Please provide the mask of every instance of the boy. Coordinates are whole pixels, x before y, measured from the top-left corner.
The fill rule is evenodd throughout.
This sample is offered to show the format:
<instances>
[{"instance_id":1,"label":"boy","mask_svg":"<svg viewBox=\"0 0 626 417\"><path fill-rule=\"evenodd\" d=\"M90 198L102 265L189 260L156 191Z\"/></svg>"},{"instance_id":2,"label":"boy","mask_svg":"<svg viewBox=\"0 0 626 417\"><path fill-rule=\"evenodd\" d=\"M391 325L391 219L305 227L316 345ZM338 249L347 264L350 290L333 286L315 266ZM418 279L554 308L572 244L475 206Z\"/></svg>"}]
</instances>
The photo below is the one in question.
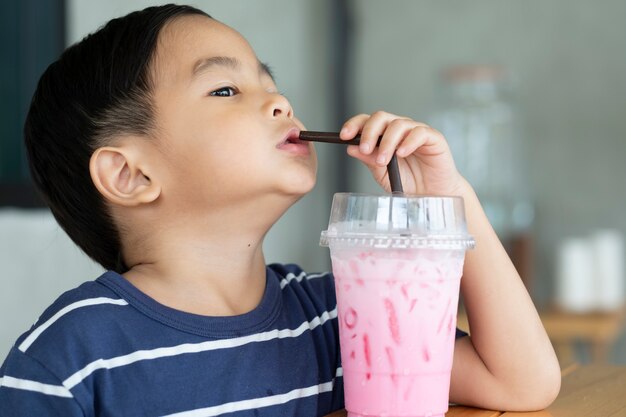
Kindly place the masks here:
<instances>
[{"instance_id":1,"label":"boy","mask_svg":"<svg viewBox=\"0 0 626 417\"><path fill-rule=\"evenodd\" d=\"M301 126L286 98L280 95L266 66L260 63L248 43L236 31L193 8L171 5L147 9L115 20L66 51L42 76L24 130L33 177L61 226L86 253L110 271L61 296L16 343L1 369L0 416L211 416L215 415L268 416L323 416L344 407L332 274L308 275L295 265L265 265L262 249L263 237L280 216L314 185L317 165L313 146L296 139ZM389 191L385 166L396 151L407 194L461 195L465 200L469 226L478 246L467 255L462 288L473 334L456 339L450 398L454 402L495 409L526 410L546 407L559 392L560 374L555 355L527 293L488 222L473 191L456 170L443 135L424 124L382 112L353 117L344 124L340 136L346 140L362 133L362 145L349 147L347 153L365 163L381 186ZM379 134L384 136L379 149L373 146Z\"/></svg>"}]
</instances>

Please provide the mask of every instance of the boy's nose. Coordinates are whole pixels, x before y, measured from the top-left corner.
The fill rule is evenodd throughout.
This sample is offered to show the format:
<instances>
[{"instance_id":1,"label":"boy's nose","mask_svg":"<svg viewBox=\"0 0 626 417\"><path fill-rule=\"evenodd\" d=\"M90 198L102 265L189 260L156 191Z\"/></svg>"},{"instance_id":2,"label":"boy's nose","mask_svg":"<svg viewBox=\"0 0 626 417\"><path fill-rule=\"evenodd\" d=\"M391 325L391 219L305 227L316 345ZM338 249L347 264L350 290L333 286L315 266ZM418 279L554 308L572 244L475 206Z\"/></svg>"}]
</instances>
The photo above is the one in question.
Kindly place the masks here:
<instances>
[{"instance_id":1,"label":"boy's nose","mask_svg":"<svg viewBox=\"0 0 626 417\"><path fill-rule=\"evenodd\" d=\"M284 117L293 118L293 110L287 98L280 94L276 93L272 93L270 99L268 100L267 107L268 112L271 116L275 118L280 117Z\"/></svg>"}]
</instances>

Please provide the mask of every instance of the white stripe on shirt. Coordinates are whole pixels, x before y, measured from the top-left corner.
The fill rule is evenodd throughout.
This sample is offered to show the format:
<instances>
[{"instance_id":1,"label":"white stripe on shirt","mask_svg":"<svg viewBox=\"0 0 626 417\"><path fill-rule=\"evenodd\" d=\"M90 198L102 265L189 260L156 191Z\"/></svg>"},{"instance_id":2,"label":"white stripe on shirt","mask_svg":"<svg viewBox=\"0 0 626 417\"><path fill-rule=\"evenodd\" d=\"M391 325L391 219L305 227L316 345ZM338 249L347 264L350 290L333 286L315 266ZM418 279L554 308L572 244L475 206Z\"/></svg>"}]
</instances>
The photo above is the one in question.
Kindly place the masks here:
<instances>
[{"instance_id":1,"label":"white stripe on shirt","mask_svg":"<svg viewBox=\"0 0 626 417\"><path fill-rule=\"evenodd\" d=\"M243 400L226 403L220 405L180 412L163 416L164 417L211 417L233 412L261 408L276 405L283 404L293 400L320 394L326 392L332 391L335 381L334 377L331 381L317 385L304 388L295 389L287 393L253 399ZM342 368L337 368L336 377L343 376Z\"/></svg>"},{"instance_id":2,"label":"white stripe on shirt","mask_svg":"<svg viewBox=\"0 0 626 417\"><path fill-rule=\"evenodd\" d=\"M296 276L296 275L292 273L288 273L285 278L281 279L280 284L281 290L293 280L296 280L297 282L301 282L303 278L312 279L319 278L327 275L331 272L327 272L319 274L306 274L305 272L301 272L300 274Z\"/></svg>"},{"instance_id":3,"label":"white stripe on shirt","mask_svg":"<svg viewBox=\"0 0 626 417\"><path fill-rule=\"evenodd\" d=\"M331 311L327 311L310 321L305 321L295 329L273 330L240 337L195 343L188 343L175 346L136 351L132 353L108 359L99 359L92 362L63 381L63 385L69 390L74 387L98 369L110 369L131 364L135 362L179 355L189 353L195 353L241 346L250 343L267 341L277 339L298 337L306 331L311 330L324 323L337 317L337 307Z\"/></svg>"},{"instance_id":4,"label":"white stripe on shirt","mask_svg":"<svg viewBox=\"0 0 626 417\"><path fill-rule=\"evenodd\" d=\"M86 299L71 304L65 307L60 310L44 323L36 329L20 344L18 348L20 351L25 352L38 337L49 327L56 321L64 315L76 309L83 307L102 304L126 305L129 303L123 299L114 299L103 297L99 297L97 298Z\"/></svg>"},{"instance_id":5,"label":"white stripe on shirt","mask_svg":"<svg viewBox=\"0 0 626 417\"><path fill-rule=\"evenodd\" d=\"M74 398L71 392L63 386L57 385L46 384L35 381L24 379L20 379L5 375L4 377L0 378L0 387L6 387L41 393L46 395L70 398Z\"/></svg>"}]
</instances>

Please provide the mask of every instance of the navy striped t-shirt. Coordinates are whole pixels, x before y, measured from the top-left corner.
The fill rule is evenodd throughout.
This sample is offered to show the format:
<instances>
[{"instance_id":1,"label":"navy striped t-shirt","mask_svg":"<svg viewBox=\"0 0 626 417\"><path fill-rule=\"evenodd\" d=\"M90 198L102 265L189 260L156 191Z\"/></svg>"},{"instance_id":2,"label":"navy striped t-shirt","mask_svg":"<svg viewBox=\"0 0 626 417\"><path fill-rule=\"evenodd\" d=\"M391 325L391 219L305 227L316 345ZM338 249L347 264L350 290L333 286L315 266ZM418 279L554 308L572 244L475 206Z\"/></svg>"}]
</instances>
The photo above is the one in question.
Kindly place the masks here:
<instances>
[{"instance_id":1,"label":"navy striped t-shirt","mask_svg":"<svg viewBox=\"0 0 626 417\"><path fill-rule=\"evenodd\" d=\"M1 417L42 416L133 416L213 416L225 414L241 416L321 416L343 407L343 391L338 343L337 312L332 274L307 275L295 265L271 265L266 268L266 288L260 304L250 313L229 317L208 317L186 313L166 307L142 293L119 275L109 271L98 278L64 294L47 310L29 332L19 338L0 370L0 413Z\"/></svg>"},{"instance_id":2,"label":"navy striped t-shirt","mask_svg":"<svg viewBox=\"0 0 626 417\"><path fill-rule=\"evenodd\" d=\"M306 274L298 266L271 264L266 269L266 288L260 304L249 313L230 317L209 317L187 313L166 307L139 291L121 276L111 271L64 294L47 309L31 330L20 337L0 369L0 417L53 416L71 417L78 416L120 417L159 416L193 417L218 416L323 416L344 407L342 370L339 351L336 298L332 274Z\"/></svg>"}]
</instances>

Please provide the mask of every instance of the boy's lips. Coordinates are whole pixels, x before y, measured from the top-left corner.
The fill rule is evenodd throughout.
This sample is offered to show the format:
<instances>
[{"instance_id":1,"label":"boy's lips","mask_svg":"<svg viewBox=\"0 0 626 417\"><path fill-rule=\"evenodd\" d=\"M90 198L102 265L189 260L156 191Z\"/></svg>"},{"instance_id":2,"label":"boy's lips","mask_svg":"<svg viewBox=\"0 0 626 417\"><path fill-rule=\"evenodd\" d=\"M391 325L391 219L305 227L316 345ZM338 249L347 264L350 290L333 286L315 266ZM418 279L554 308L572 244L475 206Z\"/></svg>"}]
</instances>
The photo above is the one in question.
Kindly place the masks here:
<instances>
[{"instance_id":1,"label":"boy's lips","mask_svg":"<svg viewBox=\"0 0 626 417\"><path fill-rule=\"evenodd\" d=\"M299 139L300 130L297 128L291 128L285 135L283 139L276 147L280 150L288 151L293 154L302 155L310 155L310 150L309 143Z\"/></svg>"}]
</instances>

